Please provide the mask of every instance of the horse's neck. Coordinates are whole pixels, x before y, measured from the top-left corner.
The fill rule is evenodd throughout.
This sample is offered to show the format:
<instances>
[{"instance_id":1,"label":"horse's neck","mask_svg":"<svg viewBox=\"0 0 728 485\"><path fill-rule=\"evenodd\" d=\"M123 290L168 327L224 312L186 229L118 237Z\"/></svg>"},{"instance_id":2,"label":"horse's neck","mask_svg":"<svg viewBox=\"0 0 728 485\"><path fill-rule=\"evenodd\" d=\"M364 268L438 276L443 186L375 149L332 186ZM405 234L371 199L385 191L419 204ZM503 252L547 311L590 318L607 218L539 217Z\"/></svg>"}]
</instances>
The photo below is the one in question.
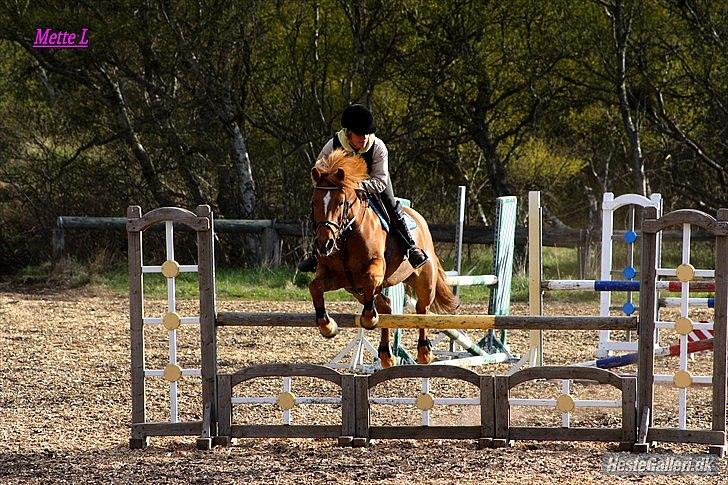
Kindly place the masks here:
<instances>
[{"instance_id":1,"label":"horse's neck","mask_svg":"<svg viewBox=\"0 0 728 485\"><path fill-rule=\"evenodd\" d=\"M361 208L363 214L358 218L353 231L347 237L347 244L359 246L365 246L375 253L383 255L386 248L387 235L380 221L379 216L369 203L363 202Z\"/></svg>"},{"instance_id":2,"label":"horse's neck","mask_svg":"<svg viewBox=\"0 0 728 485\"><path fill-rule=\"evenodd\" d=\"M362 209L364 213L361 218L361 222L359 224L359 232L363 234L364 239L367 239L367 234L373 237L378 230L382 230L379 216L373 207L369 200L362 202Z\"/></svg>"}]
</instances>

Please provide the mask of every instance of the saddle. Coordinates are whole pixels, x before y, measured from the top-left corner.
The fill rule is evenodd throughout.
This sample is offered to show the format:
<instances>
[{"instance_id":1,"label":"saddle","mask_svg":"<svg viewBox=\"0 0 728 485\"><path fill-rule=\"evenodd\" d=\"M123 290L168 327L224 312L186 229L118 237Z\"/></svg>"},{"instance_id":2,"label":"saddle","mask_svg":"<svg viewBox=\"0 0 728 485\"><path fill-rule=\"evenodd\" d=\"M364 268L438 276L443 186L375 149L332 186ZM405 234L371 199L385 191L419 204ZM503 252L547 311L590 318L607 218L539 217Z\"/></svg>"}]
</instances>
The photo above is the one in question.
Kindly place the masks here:
<instances>
[{"instance_id":1,"label":"saddle","mask_svg":"<svg viewBox=\"0 0 728 485\"><path fill-rule=\"evenodd\" d=\"M378 217L383 229L387 232L389 232L389 218L385 209L379 197L367 194L369 205ZM409 214L404 212L407 228L411 231L417 228L417 223ZM405 199L398 199L399 201L403 201Z\"/></svg>"}]
</instances>

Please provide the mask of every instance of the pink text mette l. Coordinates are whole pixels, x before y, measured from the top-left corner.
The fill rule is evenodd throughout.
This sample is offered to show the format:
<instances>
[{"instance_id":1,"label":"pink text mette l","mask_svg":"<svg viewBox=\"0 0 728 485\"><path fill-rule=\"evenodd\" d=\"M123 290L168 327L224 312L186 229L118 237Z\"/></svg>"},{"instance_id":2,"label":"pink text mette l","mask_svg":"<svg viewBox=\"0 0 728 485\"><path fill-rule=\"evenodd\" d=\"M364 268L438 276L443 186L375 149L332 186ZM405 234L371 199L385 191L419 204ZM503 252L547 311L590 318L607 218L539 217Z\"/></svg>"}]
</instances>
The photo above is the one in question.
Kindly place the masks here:
<instances>
[{"instance_id":1,"label":"pink text mette l","mask_svg":"<svg viewBox=\"0 0 728 485\"><path fill-rule=\"evenodd\" d=\"M88 28L83 27L80 37L77 44L77 39L79 38L79 34L74 32L60 31L55 31L50 28L37 28L33 47L88 47L89 41L87 36Z\"/></svg>"},{"instance_id":2,"label":"pink text mette l","mask_svg":"<svg viewBox=\"0 0 728 485\"><path fill-rule=\"evenodd\" d=\"M89 28L85 27L83 29L82 27L81 37L79 41L79 46L88 46L89 42L89 41L86 35Z\"/></svg>"}]
</instances>

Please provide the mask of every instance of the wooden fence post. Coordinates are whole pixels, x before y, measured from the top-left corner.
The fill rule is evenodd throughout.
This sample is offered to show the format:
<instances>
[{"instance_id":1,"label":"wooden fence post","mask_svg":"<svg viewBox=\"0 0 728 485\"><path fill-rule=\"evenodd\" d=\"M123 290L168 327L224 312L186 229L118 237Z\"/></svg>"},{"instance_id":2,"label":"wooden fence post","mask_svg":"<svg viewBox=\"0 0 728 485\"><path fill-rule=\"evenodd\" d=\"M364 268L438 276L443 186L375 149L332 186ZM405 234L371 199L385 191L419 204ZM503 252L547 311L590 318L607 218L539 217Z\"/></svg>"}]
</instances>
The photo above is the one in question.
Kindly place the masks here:
<instances>
[{"instance_id":1,"label":"wooden fence post","mask_svg":"<svg viewBox=\"0 0 728 485\"><path fill-rule=\"evenodd\" d=\"M263 229L262 242L263 251L262 260L263 265L267 267L277 267L281 265L281 242L279 234L275 227L266 227Z\"/></svg>"},{"instance_id":2,"label":"wooden fence post","mask_svg":"<svg viewBox=\"0 0 728 485\"><path fill-rule=\"evenodd\" d=\"M57 220L56 225L53 230L52 237L52 258L54 263L60 261L63 257L65 250L65 236L63 224L63 217L58 217Z\"/></svg>"}]
</instances>

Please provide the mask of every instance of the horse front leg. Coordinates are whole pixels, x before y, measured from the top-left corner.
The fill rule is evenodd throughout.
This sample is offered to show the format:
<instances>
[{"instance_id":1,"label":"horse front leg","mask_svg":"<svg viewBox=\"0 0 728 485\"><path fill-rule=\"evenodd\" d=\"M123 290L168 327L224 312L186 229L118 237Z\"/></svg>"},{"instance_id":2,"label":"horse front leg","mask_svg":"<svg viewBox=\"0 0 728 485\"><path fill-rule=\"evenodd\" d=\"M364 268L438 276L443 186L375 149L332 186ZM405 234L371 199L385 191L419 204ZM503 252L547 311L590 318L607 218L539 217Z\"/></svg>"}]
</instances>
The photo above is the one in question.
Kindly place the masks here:
<instances>
[{"instance_id":1,"label":"horse front leg","mask_svg":"<svg viewBox=\"0 0 728 485\"><path fill-rule=\"evenodd\" d=\"M374 305L374 300L377 289L381 288L384 278L385 263L383 259L376 258L371 261L369 266L365 271L360 281L360 286L362 293L360 300L363 306L360 322L362 327L370 330L375 328L378 324L379 320L378 312Z\"/></svg>"},{"instance_id":2,"label":"horse front leg","mask_svg":"<svg viewBox=\"0 0 728 485\"><path fill-rule=\"evenodd\" d=\"M309 285L309 289L316 314L316 321L319 331L324 338L333 338L338 334L339 330L338 326L335 320L328 315L325 306L324 293L333 290L343 287L338 280L334 276L327 273L319 271Z\"/></svg>"},{"instance_id":3,"label":"horse front leg","mask_svg":"<svg viewBox=\"0 0 728 485\"><path fill-rule=\"evenodd\" d=\"M428 329L422 328L419 331L419 337L417 345L417 364L429 364L433 361L432 344L428 337L427 330ZM422 303L419 299L416 305L416 310L418 314L427 314L429 307L429 305Z\"/></svg>"},{"instance_id":4,"label":"horse front leg","mask_svg":"<svg viewBox=\"0 0 728 485\"><path fill-rule=\"evenodd\" d=\"M378 356L381 362L382 368L388 368L395 365L395 360L392 354L392 349L390 343L390 332L388 328L382 328L380 341L378 349ZM390 299L380 293L376 295L376 307L380 314L391 314L392 311Z\"/></svg>"}]
</instances>

